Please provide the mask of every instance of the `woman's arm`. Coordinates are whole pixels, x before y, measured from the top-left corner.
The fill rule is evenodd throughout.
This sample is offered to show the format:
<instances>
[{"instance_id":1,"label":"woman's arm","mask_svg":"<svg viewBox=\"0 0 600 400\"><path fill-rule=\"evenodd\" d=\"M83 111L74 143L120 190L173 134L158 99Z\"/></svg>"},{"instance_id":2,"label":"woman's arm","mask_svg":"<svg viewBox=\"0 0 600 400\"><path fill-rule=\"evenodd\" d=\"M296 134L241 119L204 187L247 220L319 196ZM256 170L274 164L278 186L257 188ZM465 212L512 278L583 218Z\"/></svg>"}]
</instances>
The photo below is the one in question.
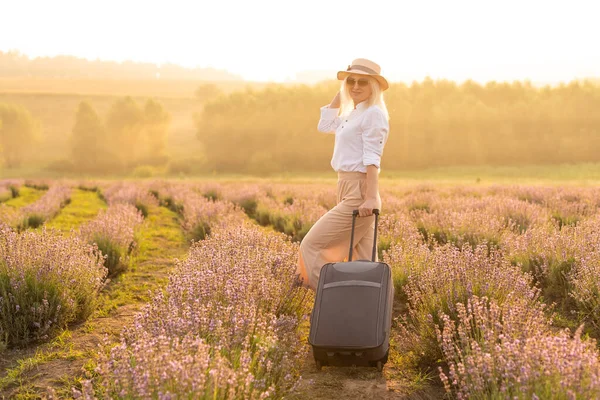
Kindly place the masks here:
<instances>
[{"instance_id":1,"label":"woman's arm","mask_svg":"<svg viewBox=\"0 0 600 400\"><path fill-rule=\"evenodd\" d=\"M339 108L341 104L340 92L338 91L332 101L329 106L329 108L339 109Z\"/></svg>"},{"instance_id":2,"label":"woman's arm","mask_svg":"<svg viewBox=\"0 0 600 400\"><path fill-rule=\"evenodd\" d=\"M340 93L338 92L329 105L321 108L321 116L317 127L318 131L325 133L329 133L335 131L341 122L340 118L338 116L339 108L341 103L340 98Z\"/></svg>"},{"instance_id":3,"label":"woman's arm","mask_svg":"<svg viewBox=\"0 0 600 400\"><path fill-rule=\"evenodd\" d=\"M389 124L383 113L379 108L373 107L363 121L363 163L367 168L367 184L365 200L363 204L359 207L359 216L366 216L372 215L372 209L380 209L381 205L381 201L378 188L378 177L380 164L384 146L388 136L389 130Z\"/></svg>"},{"instance_id":4,"label":"woman's arm","mask_svg":"<svg viewBox=\"0 0 600 400\"><path fill-rule=\"evenodd\" d=\"M379 171L377 166L373 165L367 165L366 191L365 200L361 206L359 206L359 216L363 217L372 215L372 209L380 209L381 205L381 201L378 188L378 179Z\"/></svg>"}]
</instances>

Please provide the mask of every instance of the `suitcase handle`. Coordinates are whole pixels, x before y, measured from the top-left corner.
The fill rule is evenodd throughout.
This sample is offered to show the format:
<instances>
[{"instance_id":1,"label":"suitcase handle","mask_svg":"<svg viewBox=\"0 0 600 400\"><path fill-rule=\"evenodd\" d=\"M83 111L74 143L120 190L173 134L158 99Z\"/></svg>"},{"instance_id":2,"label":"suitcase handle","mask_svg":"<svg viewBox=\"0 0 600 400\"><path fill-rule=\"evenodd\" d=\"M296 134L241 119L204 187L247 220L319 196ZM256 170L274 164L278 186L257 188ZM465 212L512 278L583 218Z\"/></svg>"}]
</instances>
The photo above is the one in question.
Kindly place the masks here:
<instances>
[{"instance_id":1,"label":"suitcase handle","mask_svg":"<svg viewBox=\"0 0 600 400\"><path fill-rule=\"evenodd\" d=\"M373 213L375 216L375 223L374 238L372 254L372 261L375 262L376 251L377 235L378 225L379 213L379 209L372 209ZM359 210L354 210L353 212L352 227L350 245L348 260L349 262L352 261L353 245L354 238L355 222L359 214Z\"/></svg>"}]
</instances>

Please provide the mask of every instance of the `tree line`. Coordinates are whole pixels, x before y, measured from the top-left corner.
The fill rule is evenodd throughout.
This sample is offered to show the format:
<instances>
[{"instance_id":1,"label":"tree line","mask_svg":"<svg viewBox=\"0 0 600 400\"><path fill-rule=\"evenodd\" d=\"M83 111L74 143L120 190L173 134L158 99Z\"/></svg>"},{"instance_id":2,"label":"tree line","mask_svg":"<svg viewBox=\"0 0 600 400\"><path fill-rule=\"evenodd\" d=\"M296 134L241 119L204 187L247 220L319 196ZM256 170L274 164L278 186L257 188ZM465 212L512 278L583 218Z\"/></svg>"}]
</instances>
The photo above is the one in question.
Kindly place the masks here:
<instances>
[{"instance_id":1,"label":"tree line","mask_svg":"<svg viewBox=\"0 0 600 400\"><path fill-rule=\"evenodd\" d=\"M126 61L121 63L113 61L91 60L65 55L50 57L41 57L31 58L17 51L0 52L0 77L31 77L105 79L163 79L221 81L241 81L241 77L224 70L212 68L187 68L171 63L160 64Z\"/></svg>"},{"instance_id":2,"label":"tree line","mask_svg":"<svg viewBox=\"0 0 600 400\"><path fill-rule=\"evenodd\" d=\"M390 134L381 165L388 170L465 165L513 165L600 161L600 84L590 81L576 81L556 86L535 87L529 82L490 82L484 85L469 81L459 84L450 81L425 79L411 84L392 84L384 94L390 115ZM254 172L328 170L334 137L316 132L320 107L329 103L339 87L339 82L325 82L315 86L294 86L272 85L261 91L249 90L221 96L207 103L202 114L196 117L198 139L206 146L209 166L215 170L231 172L247 170Z\"/></svg>"},{"instance_id":3,"label":"tree line","mask_svg":"<svg viewBox=\"0 0 600 400\"><path fill-rule=\"evenodd\" d=\"M149 98L142 107L132 97L124 97L117 100L112 104L105 118L101 118L94 108L85 100L80 103L75 114L75 120L70 136L70 154L64 159L59 160L51 167L64 172L107 173L116 173L125 171L141 165L157 166L166 164L168 160L166 146L171 117L161 103ZM12 104L0 104L0 156L6 167L11 168L19 167L28 154L35 152L41 129L39 121L24 107Z\"/></svg>"},{"instance_id":4,"label":"tree line","mask_svg":"<svg viewBox=\"0 0 600 400\"><path fill-rule=\"evenodd\" d=\"M426 79L409 85L396 83L384 95L390 115L390 134L382 162L382 169L395 170L429 167L484 165L510 165L600 162L600 82L576 81L556 86L536 87L527 82L490 82L484 85L469 81L459 84L451 81ZM202 112L194 115L198 138L205 152L193 160L173 160L171 172L198 172L264 173L328 171L335 136L316 132L320 107L329 103L339 87L339 81L330 81L311 86L269 85L260 90L251 88L227 94L217 85L201 85L195 93L204 105ZM164 166L170 161L166 145L172 117L159 102L149 99L143 105L128 97L116 100L102 118L87 101L78 105L70 135L70 152L58 165L62 170L95 173L125 172L142 165ZM24 107L13 104L0 104L0 159L5 167L18 167L33 149L41 131L40 123Z\"/></svg>"}]
</instances>

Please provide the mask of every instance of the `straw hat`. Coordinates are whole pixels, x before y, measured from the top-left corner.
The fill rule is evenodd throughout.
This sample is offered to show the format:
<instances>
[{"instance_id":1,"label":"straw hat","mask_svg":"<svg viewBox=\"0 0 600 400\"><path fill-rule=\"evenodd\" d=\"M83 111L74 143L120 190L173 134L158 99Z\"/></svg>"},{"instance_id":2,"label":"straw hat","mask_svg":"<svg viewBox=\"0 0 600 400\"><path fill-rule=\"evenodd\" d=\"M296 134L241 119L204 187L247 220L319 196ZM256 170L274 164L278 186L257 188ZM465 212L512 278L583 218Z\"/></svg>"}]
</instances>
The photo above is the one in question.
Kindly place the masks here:
<instances>
[{"instance_id":1,"label":"straw hat","mask_svg":"<svg viewBox=\"0 0 600 400\"><path fill-rule=\"evenodd\" d=\"M348 75L352 74L367 75L371 76L376 79L379 83L382 91L388 89L389 85L387 81L384 77L380 75L381 71L381 67L377 64L367 59L360 58L353 60L352 65L349 65L346 71L339 71L337 74L337 79L341 80L345 79Z\"/></svg>"}]
</instances>

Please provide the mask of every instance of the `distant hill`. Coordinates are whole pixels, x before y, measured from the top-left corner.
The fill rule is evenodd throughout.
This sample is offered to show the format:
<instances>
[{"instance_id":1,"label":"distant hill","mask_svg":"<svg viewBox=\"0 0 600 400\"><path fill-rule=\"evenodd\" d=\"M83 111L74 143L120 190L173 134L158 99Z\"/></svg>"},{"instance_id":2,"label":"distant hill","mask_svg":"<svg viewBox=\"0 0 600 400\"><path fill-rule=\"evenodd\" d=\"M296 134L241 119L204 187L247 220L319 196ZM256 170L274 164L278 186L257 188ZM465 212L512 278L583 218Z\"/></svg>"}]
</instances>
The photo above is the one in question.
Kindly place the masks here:
<instances>
[{"instance_id":1,"label":"distant hill","mask_svg":"<svg viewBox=\"0 0 600 400\"><path fill-rule=\"evenodd\" d=\"M155 64L128 61L121 63L113 61L91 60L71 56L40 57L31 59L18 51L0 52L0 77L6 78L23 77L28 77L72 79L138 79L145 80L150 79L173 80L226 81L242 81L242 77L223 70L211 68L187 68L174 64L163 64L159 66Z\"/></svg>"}]
</instances>

